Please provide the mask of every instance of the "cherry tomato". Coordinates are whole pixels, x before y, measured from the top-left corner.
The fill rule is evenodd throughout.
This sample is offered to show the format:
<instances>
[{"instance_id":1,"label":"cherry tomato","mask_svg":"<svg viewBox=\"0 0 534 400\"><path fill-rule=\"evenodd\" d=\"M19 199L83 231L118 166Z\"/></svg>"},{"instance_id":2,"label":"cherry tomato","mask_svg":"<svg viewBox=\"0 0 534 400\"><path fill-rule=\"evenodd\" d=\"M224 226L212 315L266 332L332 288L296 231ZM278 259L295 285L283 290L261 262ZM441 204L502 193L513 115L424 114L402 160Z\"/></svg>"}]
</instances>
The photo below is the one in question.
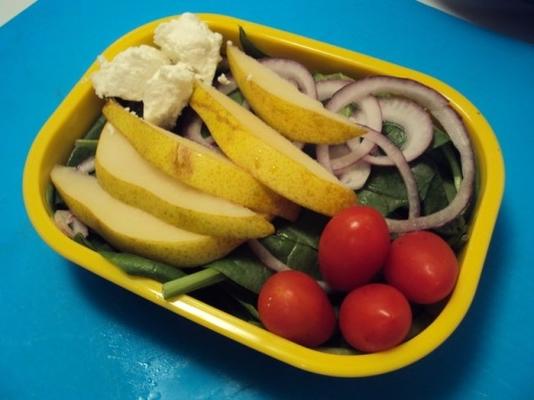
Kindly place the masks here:
<instances>
[{"instance_id":1,"label":"cherry tomato","mask_svg":"<svg viewBox=\"0 0 534 400\"><path fill-rule=\"evenodd\" d=\"M390 237L385 220L380 213L371 207L363 206L352 206L342 211L333 217L326 226L320 238L318 256L320 268L323 277L334 290L348 291L369 282L381 268L387 256L390 246Z\"/></svg>"},{"instance_id":2,"label":"cherry tomato","mask_svg":"<svg viewBox=\"0 0 534 400\"><path fill-rule=\"evenodd\" d=\"M384 269L384 274L387 282L399 289L409 300L416 303L427 304L438 302L450 294L456 282L458 274L458 263L454 252L444 240L436 234L426 231L419 231L406 234L396 239L392 244Z\"/></svg>"},{"instance_id":3,"label":"cherry tomato","mask_svg":"<svg viewBox=\"0 0 534 400\"><path fill-rule=\"evenodd\" d=\"M335 329L336 319L333 307L324 291L315 280L305 273L298 271L284 271L275 274L268 279L260 291L258 302L258 309L261 321L268 330L278 335L303 345L312 347L317 346L329 339Z\"/></svg>"},{"instance_id":4,"label":"cherry tomato","mask_svg":"<svg viewBox=\"0 0 534 400\"><path fill-rule=\"evenodd\" d=\"M343 336L350 345L363 352L375 352L389 349L401 343L407 335L411 326L412 316L410 305L402 293L390 285L376 283L359 287L348 294L341 305L339 317L340 328Z\"/></svg>"}]
</instances>

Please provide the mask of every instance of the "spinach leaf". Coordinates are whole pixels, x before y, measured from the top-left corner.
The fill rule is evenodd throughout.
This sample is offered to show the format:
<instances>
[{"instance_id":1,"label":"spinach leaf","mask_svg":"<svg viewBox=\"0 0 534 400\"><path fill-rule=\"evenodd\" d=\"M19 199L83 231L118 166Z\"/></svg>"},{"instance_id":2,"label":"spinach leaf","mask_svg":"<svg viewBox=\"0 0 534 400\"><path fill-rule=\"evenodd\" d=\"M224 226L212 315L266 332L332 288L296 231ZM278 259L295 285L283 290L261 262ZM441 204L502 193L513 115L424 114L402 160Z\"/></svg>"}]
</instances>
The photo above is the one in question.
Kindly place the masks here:
<instances>
[{"instance_id":1,"label":"spinach leaf","mask_svg":"<svg viewBox=\"0 0 534 400\"><path fill-rule=\"evenodd\" d=\"M239 104L241 105L245 102L245 98L242 93L239 89L237 89L228 95L231 99L235 101Z\"/></svg>"},{"instance_id":2,"label":"spinach leaf","mask_svg":"<svg viewBox=\"0 0 534 400\"><path fill-rule=\"evenodd\" d=\"M275 236L280 236L292 240L292 241L307 245L317 250L320 236L324 227L330 218L302 208L299 218L294 222L290 222L283 220L275 221L276 231Z\"/></svg>"},{"instance_id":3,"label":"spinach leaf","mask_svg":"<svg viewBox=\"0 0 534 400\"><path fill-rule=\"evenodd\" d=\"M463 178L460 163L458 159L459 157L456 152L453 146L449 143L446 144L440 148L440 149L448 163L450 167L450 171L453 181L455 189L459 190L460 185ZM454 196L450 198L451 201Z\"/></svg>"},{"instance_id":4,"label":"spinach leaf","mask_svg":"<svg viewBox=\"0 0 534 400\"><path fill-rule=\"evenodd\" d=\"M338 111L338 115L339 114L347 118L348 118L353 114L354 110L354 106L351 104L349 104Z\"/></svg>"},{"instance_id":5,"label":"spinach leaf","mask_svg":"<svg viewBox=\"0 0 534 400\"><path fill-rule=\"evenodd\" d=\"M399 209L408 205L407 195L404 183L397 169L393 168L384 167L380 168L375 168L365 185L358 193L360 203L377 208L383 215L387 216ZM431 165L425 161L421 160L413 163L412 169L418 188L420 198L424 200L428 193L430 184L435 174L435 172Z\"/></svg>"},{"instance_id":6,"label":"spinach leaf","mask_svg":"<svg viewBox=\"0 0 534 400\"><path fill-rule=\"evenodd\" d=\"M90 157L95 155L98 142L97 140L85 139L78 139L75 143L73 151L72 151L66 164L67 166L72 167L76 166Z\"/></svg>"},{"instance_id":7,"label":"spinach leaf","mask_svg":"<svg viewBox=\"0 0 534 400\"><path fill-rule=\"evenodd\" d=\"M274 256L291 268L305 272L317 279L321 278L318 265L317 256L318 242L322 231L328 220L328 218L308 210L302 210L300 216L293 224L286 221L278 221L275 224L277 227L275 234L259 240L269 251Z\"/></svg>"},{"instance_id":8,"label":"spinach leaf","mask_svg":"<svg viewBox=\"0 0 534 400\"><path fill-rule=\"evenodd\" d=\"M47 186L45 193L45 201L47 208L48 214L53 215L56 210L56 190L53 184L49 183Z\"/></svg>"},{"instance_id":9,"label":"spinach leaf","mask_svg":"<svg viewBox=\"0 0 534 400\"><path fill-rule=\"evenodd\" d=\"M261 58L269 57L268 55L256 47L256 46L250 39L243 28L239 25L239 38L241 46L244 52L248 55L256 59Z\"/></svg>"},{"instance_id":10,"label":"spinach leaf","mask_svg":"<svg viewBox=\"0 0 534 400\"><path fill-rule=\"evenodd\" d=\"M316 279L320 279L320 275L317 258L317 249L289 238L277 235L273 235L261 240L261 243L268 249L271 254L288 266L293 269L308 273Z\"/></svg>"},{"instance_id":11,"label":"spinach leaf","mask_svg":"<svg viewBox=\"0 0 534 400\"><path fill-rule=\"evenodd\" d=\"M207 138L211 137L211 133L205 124L202 124L201 131L201 135L203 138Z\"/></svg>"},{"instance_id":12,"label":"spinach leaf","mask_svg":"<svg viewBox=\"0 0 534 400\"><path fill-rule=\"evenodd\" d=\"M91 231L88 237L78 234L74 237L75 241L97 252L113 264L129 275L146 277L161 282L167 282L187 275L183 271L173 266L136 255L128 253L117 252L99 236Z\"/></svg>"},{"instance_id":13,"label":"spinach leaf","mask_svg":"<svg viewBox=\"0 0 534 400\"><path fill-rule=\"evenodd\" d=\"M186 273L176 267L132 254L126 253L120 253L109 251L100 250L99 253L109 261L121 269L128 274L137 276L141 276L153 279L159 282L167 282L186 275Z\"/></svg>"},{"instance_id":14,"label":"spinach leaf","mask_svg":"<svg viewBox=\"0 0 534 400\"><path fill-rule=\"evenodd\" d=\"M433 141L431 144L431 149L435 149L445 144L450 143L450 138L446 132L439 128L435 126L434 125L433 134Z\"/></svg>"},{"instance_id":15,"label":"spinach leaf","mask_svg":"<svg viewBox=\"0 0 534 400\"><path fill-rule=\"evenodd\" d=\"M399 125L395 123L387 121L384 121L382 128L382 133L394 144L399 148L402 148L406 141L407 137L405 132L403 128Z\"/></svg>"},{"instance_id":16,"label":"spinach leaf","mask_svg":"<svg viewBox=\"0 0 534 400\"><path fill-rule=\"evenodd\" d=\"M384 121L382 129L382 133L387 136L389 140L393 142L397 147L402 148L406 141L407 137L403 127L395 123L388 121ZM450 143L450 139L447 133L438 127L434 126L433 131L433 139L429 149L435 149L444 145Z\"/></svg>"},{"instance_id":17,"label":"spinach leaf","mask_svg":"<svg viewBox=\"0 0 534 400\"><path fill-rule=\"evenodd\" d=\"M235 297L236 301L240 302L239 303L247 312L253 319L255 321L260 321L260 318L259 313L255 306L251 303L245 301L237 297Z\"/></svg>"},{"instance_id":18,"label":"spinach leaf","mask_svg":"<svg viewBox=\"0 0 534 400\"><path fill-rule=\"evenodd\" d=\"M217 260L204 266L204 268L211 268L218 271L234 282L255 293L259 293L264 283L273 273L252 255L252 254L242 247L223 259Z\"/></svg>"},{"instance_id":19,"label":"spinach leaf","mask_svg":"<svg viewBox=\"0 0 534 400\"><path fill-rule=\"evenodd\" d=\"M46 190L45 195L46 202L47 206L52 216L56 210L69 209L61 196L59 192L52 183L50 183Z\"/></svg>"},{"instance_id":20,"label":"spinach leaf","mask_svg":"<svg viewBox=\"0 0 534 400\"><path fill-rule=\"evenodd\" d=\"M88 236L84 238L82 234L77 234L74 238L74 240L83 245L93 250L98 252L103 251L108 251L110 252L114 250L106 241L97 234L90 230Z\"/></svg>"},{"instance_id":21,"label":"spinach leaf","mask_svg":"<svg viewBox=\"0 0 534 400\"><path fill-rule=\"evenodd\" d=\"M259 313L256 307L258 300L257 294L253 293L241 286L231 281L225 281L219 287L232 298L237 304L239 310L232 314L240 316L243 319L253 323L261 323L260 320Z\"/></svg>"},{"instance_id":22,"label":"spinach leaf","mask_svg":"<svg viewBox=\"0 0 534 400\"><path fill-rule=\"evenodd\" d=\"M422 205L423 212L427 215L438 211L446 207L456 195L456 189L452 181L445 180L440 173L436 173L432 181L426 198ZM466 219L464 215L460 215L452 221L441 227L434 229L434 231L445 239L450 244L453 249L457 250L466 242L468 226Z\"/></svg>"},{"instance_id":23,"label":"spinach leaf","mask_svg":"<svg viewBox=\"0 0 534 400\"><path fill-rule=\"evenodd\" d=\"M390 215L397 210L403 207L406 207L408 203L406 199L389 196L374 192L370 190L365 189L361 189L358 193L358 200L360 204L370 206L378 210L382 215L386 216Z\"/></svg>"},{"instance_id":24,"label":"spinach leaf","mask_svg":"<svg viewBox=\"0 0 534 400\"><path fill-rule=\"evenodd\" d=\"M89 130L84 137L84 139L91 140L98 140L100 136L102 130L107 121L104 115L100 115L99 117L93 124Z\"/></svg>"}]
</instances>

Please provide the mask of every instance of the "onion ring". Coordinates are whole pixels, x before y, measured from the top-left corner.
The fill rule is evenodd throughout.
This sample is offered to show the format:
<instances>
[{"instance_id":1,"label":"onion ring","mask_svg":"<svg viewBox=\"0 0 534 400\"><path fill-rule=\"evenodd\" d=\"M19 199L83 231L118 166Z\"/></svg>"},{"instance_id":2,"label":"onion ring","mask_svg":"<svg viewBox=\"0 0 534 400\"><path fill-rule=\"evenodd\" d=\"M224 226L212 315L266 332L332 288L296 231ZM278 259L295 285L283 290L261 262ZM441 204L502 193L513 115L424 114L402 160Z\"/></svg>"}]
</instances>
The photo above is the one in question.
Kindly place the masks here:
<instances>
[{"instance_id":1,"label":"onion ring","mask_svg":"<svg viewBox=\"0 0 534 400\"><path fill-rule=\"evenodd\" d=\"M414 102L410 100L399 98L387 98L378 100L382 112L382 116L384 120L395 123L403 127L406 137L406 141L403 147L402 152L408 162L412 161L425 152L432 142L433 138L433 127L431 117L424 109ZM389 166L394 165L390 158L383 156L366 155L364 160L374 165Z\"/></svg>"},{"instance_id":2,"label":"onion ring","mask_svg":"<svg viewBox=\"0 0 534 400\"><path fill-rule=\"evenodd\" d=\"M293 60L278 58L265 58L260 60L259 60L263 65L275 72L283 78L296 83L299 90L313 99L317 99L317 94L316 85L312 75L305 66Z\"/></svg>"}]
</instances>

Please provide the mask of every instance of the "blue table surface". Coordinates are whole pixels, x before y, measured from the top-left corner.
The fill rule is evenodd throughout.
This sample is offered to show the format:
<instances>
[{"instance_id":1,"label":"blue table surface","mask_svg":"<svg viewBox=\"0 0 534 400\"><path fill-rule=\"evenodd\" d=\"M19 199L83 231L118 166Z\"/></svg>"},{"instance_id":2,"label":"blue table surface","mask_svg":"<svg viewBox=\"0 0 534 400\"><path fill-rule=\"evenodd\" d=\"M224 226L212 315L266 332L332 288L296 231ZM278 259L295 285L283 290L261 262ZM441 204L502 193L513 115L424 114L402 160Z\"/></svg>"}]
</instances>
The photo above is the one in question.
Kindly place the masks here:
<instances>
[{"instance_id":1,"label":"blue table surface","mask_svg":"<svg viewBox=\"0 0 534 400\"><path fill-rule=\"evenodd\" d=\"M4 221L0 237L3 271L0 283L0 399L91 399L253 399L346 398L521 399L534 398L533 296L534 254L532 187L534 56L533 45L488 31L411 1L370 1L340 0L332 4L306 1L232 2L204 1L112 1L71 2L55 0L41 0L0 29L0 127L4 140L0 150L2 191L0 201ZM504 154L507 178L505 196L477 294L469 313L454 334L436 351L413 365L393 373L365 379L345 379L320 376L297 370L216 334L160 308L73 265L51 250L36 234L25 213L20 189L24 161L35 134L99 52L121 35L144 22L185 11L221 13L254 21L368 54L431 74L458 89L480 109L496 132Z\"/></svg>"}]
</instances>

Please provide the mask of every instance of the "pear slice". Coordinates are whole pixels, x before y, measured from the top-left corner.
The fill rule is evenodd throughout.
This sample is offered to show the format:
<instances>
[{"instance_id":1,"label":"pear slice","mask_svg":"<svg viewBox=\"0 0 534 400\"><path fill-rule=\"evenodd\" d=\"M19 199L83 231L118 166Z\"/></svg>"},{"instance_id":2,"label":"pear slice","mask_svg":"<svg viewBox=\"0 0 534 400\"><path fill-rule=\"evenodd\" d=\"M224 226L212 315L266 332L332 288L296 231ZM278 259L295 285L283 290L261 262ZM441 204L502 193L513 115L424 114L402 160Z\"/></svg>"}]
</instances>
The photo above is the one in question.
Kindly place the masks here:
<instances>
[{"instance_id":1,"label":"pear slice","mask_svg":"<svg viewBox=\"0 0 534 400\"><path fill-rule=\"evenodd\" d=\"M261 213L280 216L291 220L295 218L298 212L298 207L266 187L244 170L237 166L225 157L190 140L165 130L149 123L131 113L114 101L108 101L103 108L103 112L108 121L121 133L125 136L142 157L162 171L184 183L199 190L230 201Z\"/></svg>"},{"instance_id":2,"label":"pear slice","mask_svg":"<svg viewBox=\"0 0 534 400\"><path fill-rule=\"evenodd\" d=\"M232 74L240 90L256 114L272 127L283 135L292 140L310 143L317 143L338 144L365 133L364 129L345 118L324 108L320 102L302 93L292 84L253 58L248 56L229 42L227 48L227 57Z\"/></svg>"},{"instance_id":3,"label":"pear slice","mask_svg":"<svg viewBox=\"0 0 534 400\"><path fill-rule=\"evenodd\" d=\"M184 184L164 173L142 158L124 136L119 133L111 124L107 123L101 134L96 153L96 173L98 181L103 188L114 197L128 204L142 209L168 223L193 232L214 236L241 238L245 239L263 237L273 233L274 227L265 217L250 210L221 198L207 194Z\"/></svg>"},{"instance_id":4,"label":"pear slice","mask_svg":"<svg viewBox=\"0 0 534 400\"><path fill-rule=\"evenodd\" d=\"M180 267L191 267L204 264L225 256L242 242L238 239L213 237L190 232L166 223L150 214L119 201L106 192L98 183L97 178L82 173L74 168L59 166L55 166L51 173L51 178L55 186L70 209L81 221L104 237L108 242L121 250L126 251Z\"/></svg>"},{"instance_id":5,"label":"pear slice","mask_svg":"<svg viewBox=\"0 0 534 400\"><path fill-rule=\"evenodd\" d=\"M256 116L214 88L197 81L189 103L205 122L217 143L227 156L273 190L298 204L329 216L357 202L355 193L341 183L314 160L295 146L287 139L266 124Z\"/></svg>"}]
</instances>

